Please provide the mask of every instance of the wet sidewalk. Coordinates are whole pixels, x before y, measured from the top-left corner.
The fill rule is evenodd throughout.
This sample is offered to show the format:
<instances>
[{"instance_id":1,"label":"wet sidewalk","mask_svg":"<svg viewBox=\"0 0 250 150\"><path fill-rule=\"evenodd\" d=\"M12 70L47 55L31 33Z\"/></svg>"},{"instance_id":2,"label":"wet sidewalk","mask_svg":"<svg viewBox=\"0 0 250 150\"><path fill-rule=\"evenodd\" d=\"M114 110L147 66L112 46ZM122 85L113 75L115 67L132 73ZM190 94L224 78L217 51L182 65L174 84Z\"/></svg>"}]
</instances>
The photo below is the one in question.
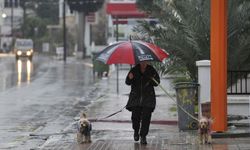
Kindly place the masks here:
<instances>
[{"instance_id":1,"label":"wet sidewalk","mask_svg":"<svg viewBox=\"0 0 250 150\"><path fill-rule=\"evenodd\" d=\"M117 94L116 90L116 72L112 72L109 78L105 78L101 79L94 85L97 90L92 91L92 100L88 106L80 106L87 114L89 119L92 120L92 143L88 144L78 144L76 141L76 133L71 123L60 133L64 134L56 134L48 136L46 142L37 149L49 150L53 149L72 150L200 150L198 149L207 150L250 150L250 138L240 138L242 137L234 138L214 138L212 144L208 145L200 145L197 132L196 130L184 132L179 131L177 124L177 119L176 104L158 87L156 88L157 102L156 108L152 116L152 121L149 133L147 137L148 144L145 147L138 142L133 142L133 132L130 120L131 113L124 109L123 111L107 119L101 119L121 109L126 105L128 98L128 94L130 90L129 86L125 85L125 80L128 70L119 70L119 94ZM168 79L161 79L161 85L173 95L176 93ZM79 104L86 104L86 98L82 99L79 99ZM100 119L97 121L93 120Z\"/></svg>"}]
</instances>

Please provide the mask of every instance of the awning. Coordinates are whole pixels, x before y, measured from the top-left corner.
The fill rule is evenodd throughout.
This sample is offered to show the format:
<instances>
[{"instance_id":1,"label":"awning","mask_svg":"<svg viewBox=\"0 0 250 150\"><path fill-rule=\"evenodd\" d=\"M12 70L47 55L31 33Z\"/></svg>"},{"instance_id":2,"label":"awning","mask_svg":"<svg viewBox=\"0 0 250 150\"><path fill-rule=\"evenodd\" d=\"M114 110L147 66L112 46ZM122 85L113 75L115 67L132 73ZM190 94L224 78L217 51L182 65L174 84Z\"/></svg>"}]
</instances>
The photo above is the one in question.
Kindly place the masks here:
<instances>
[{"instance_id":1,"label":"awning","mask_svg":"<svg viewBox=\"0 0 250 150\"><path fill-rule=\"evenodd\" d=\"M136 3L108 3L106 8L106 12L112 16L112 18L119 18L117 19L122 18L145 18L146 16L146 14L145 13L138 10L136 6Z\"/></svg>"}]
</instances>

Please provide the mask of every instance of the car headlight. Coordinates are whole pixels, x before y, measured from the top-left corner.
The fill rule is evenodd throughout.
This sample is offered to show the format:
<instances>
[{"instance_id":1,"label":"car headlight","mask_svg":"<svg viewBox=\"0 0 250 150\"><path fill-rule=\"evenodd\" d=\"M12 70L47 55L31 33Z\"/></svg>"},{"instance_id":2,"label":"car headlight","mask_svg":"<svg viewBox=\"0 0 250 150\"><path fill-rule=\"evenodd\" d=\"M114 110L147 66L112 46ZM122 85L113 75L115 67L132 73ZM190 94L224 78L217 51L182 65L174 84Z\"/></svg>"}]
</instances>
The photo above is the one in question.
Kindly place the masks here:
<instances>
[{"instance_id":1,"label":"car headlight","mask_svg":"<svg viewBox=\"0 0 250 150\"><path fill-rule=\"evenodd\" d=\"M17 51L17 55L22 55L22 52L21 51Z\"/></svg>"},{"instance_id":2,"label":"car headlight","mask_svg":"<svg viewBox=\"0 0 250 150\"><path fill-rule=\"evenodd\" d=\"M30 50L29 52L28 50L26 53L27 56L30 56L31 54Z\"/></svg>"}]
</instances>

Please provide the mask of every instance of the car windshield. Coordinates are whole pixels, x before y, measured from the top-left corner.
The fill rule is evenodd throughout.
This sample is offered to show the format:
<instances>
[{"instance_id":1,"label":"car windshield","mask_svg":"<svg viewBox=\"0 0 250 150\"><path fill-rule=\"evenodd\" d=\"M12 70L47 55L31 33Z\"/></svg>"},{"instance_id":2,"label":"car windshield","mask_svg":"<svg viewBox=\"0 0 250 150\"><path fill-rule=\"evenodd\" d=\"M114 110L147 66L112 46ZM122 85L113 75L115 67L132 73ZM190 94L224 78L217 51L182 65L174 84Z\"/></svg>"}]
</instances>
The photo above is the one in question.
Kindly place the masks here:
<instances>
[{"instance_id":1,"label":"car windshield","mask_svg":"<svg viewBox=\"0 0 250 150\"><path fill-rule=\"evenodd\" d=\"M18 49L29 49L33 48L33 42L30 40L17 40L15 44L15 47Z\"/></svg>"},{"instance_id":2,"label":"car windshield","mask_svg":"<svg viewBox=\"0 0 250 150\"><path fill-rule=\"evenodd\" d=\"M25 46L32 46L33 45L31 41L17 41L16 44L16 46L22 46L20 47Z\"/></svg>"}]
</instances>

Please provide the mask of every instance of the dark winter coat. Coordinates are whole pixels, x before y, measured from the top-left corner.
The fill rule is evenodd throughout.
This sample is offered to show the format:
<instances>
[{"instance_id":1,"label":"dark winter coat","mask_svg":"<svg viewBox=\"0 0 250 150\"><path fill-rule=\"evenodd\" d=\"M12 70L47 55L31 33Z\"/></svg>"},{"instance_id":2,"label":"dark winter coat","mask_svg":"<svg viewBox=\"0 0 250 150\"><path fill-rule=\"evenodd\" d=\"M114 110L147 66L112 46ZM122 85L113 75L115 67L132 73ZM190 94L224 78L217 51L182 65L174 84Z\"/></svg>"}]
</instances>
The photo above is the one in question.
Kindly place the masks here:
<instances>
[{"instance_id":1,"label":"dark winter coat","mask_svg":"<svg viewBox=\"0 0 250 150\"><path fill-rule=\"evenodd\" d=\"M159 85L157 84L151 79L152 77L159 83L160 83L160 79L158 74L156 70L150 65L147 65L147 66L144 73L141 73L140 69L140 65L138 64L130 70L126 78L125 84L126 83L127 85L131 85L131 91L129 95L129 99L127 103L126 108L127 110L132 111L133 107L139 106L143 107L147 107L152 109L152 111L155 109L156 101L154 86L155 86ZM130 71L132 73L134 77L133 79L129 79L128 75L129 75Z\"/></svg>"}]
</instances>

